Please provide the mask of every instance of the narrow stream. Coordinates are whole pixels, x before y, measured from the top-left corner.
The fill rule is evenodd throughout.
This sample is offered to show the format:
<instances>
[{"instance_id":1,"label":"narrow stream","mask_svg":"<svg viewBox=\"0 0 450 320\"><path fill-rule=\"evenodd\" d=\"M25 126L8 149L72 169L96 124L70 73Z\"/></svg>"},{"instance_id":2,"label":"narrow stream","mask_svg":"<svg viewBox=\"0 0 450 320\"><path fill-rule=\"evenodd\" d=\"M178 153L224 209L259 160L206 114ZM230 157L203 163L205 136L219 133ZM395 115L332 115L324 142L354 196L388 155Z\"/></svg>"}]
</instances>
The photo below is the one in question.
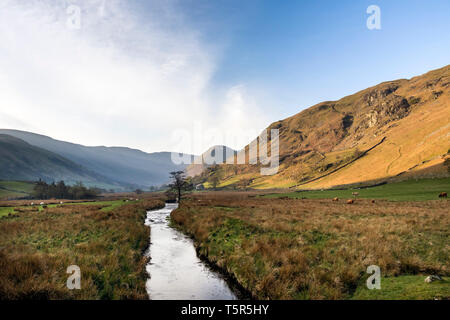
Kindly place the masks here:
<instances>
[{"instance_id":1,"label":"narrow stream","mask_svg":"<svg viewBox=\"0 0 450 320\"><path fill-rule=\"evenodd\" d=\"M202 261L197 256L193 242L189 237L169 226L169 218L171 211L177 208L177 204L166 204L165 208L158 210L148 212L145 224L151 228L151 242L148 255L152 258L146 268L150 277L147 281L146 286L150 299L155 300L235 300L237 297L230 288L221 275L213 271Z\"/></svg>"}]
</instances>

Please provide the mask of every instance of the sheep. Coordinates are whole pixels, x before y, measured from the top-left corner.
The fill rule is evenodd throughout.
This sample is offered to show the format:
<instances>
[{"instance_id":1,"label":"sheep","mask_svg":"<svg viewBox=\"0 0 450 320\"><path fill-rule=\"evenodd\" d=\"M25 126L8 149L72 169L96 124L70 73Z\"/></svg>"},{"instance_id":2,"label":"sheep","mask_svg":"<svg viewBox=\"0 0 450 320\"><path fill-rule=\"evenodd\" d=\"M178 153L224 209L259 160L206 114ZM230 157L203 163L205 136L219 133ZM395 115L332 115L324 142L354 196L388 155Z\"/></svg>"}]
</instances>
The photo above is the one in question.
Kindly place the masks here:
<instances>
[{"instance_id":1,"label":"sheep","mask_svg":"<svg viewBox=\"0 0 450 320\"><path fill-rule=\"evenodd\" d=\"M447 192L442 192L439 194L439 198L447 198Z\"/></svg>"},{"instance_id":2,"label":"sheep","mask_svg":"<svg viewBox=\"0 0 450 320\"><path fill-rule=\"evenodd\" d=\"M356 198L358 195L359 197L359 192L352 192L352 195Z\"/></svg>"}]
</instances>

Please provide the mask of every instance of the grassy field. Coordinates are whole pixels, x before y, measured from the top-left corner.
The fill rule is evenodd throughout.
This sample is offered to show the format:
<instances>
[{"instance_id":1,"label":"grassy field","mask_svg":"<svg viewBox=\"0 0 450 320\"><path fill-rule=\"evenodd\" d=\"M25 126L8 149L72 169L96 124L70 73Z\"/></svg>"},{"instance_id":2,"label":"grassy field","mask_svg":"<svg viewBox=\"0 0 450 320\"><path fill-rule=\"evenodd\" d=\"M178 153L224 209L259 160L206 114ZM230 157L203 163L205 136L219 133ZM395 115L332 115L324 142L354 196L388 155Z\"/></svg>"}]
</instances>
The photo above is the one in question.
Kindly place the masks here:
<instances>
[{"instance_id":1,"label":"grassy field","mask_svg":"<svg viewBox=\"0 0 450 320\"><path fill-rule=\"evenodd\" d=\"M353 199L352 192L358 192L359 194L358 198L373 199L383 199L395 201L415 201L436 200L441 192L450 192L450 178L443 178L441 179L432 179L410 180L396 183L392 183L369 188L340 190L306 191L302 191L285 193L281 193L265 195L264 197L271 198L289 197L290 198L323 199L331 199L335 197L343 199Z\"/></svg>"},{"instance_id":2,"label":"grassy field","mask_svg":"<svg viewBox=\"0 0 450 320\"><path fill-rule=\"evenodd\" d=\"M147 277L145 270L146 258L142 255L149 242L149 230L143 223L147 210L164 206L162 201L154 199L135 202L114 201L98 202L80 202L76 204L58 205L51 205L44 209L36 206L16 208L14 214L0 219L0 271L0 300L9 299L148 299L144 284ZM69 265L78 265L81 270L81 290L67 290L66 283L68 276L65 271ZM10 208L0 208L1 213L15 208Z\"/></svg>"},{"instance_id":3,"label":"grassy field","mask_svg":"<svg viewBox=\"0 0 450 320\"><path fill-rule=\"evenodd\" d=\"M448 200L405 202L379 200L373 203L369 200L359 200L350 205L340 201L305 199L267 199L239 193L205 193L191 196L171 215L172 223L192 236L201 255L233 277L256 298L261 299L450 299L448 236L450 228L450 209ZM378 265L381 269L381 290L369 291L365 285L368 275L365 269L370 265ZM437 273L445 277L446 281L429 284L424 283L425 276Z\"/></svg>"},{"instance_id":4,"label":"grassy field","mask_svg":"<svg viewBox=\"0 0 450 320\"><path fill-rule=\"evenodd\" d=\"M4 216L6 216L11 213L12 215L14 212L14 207L0 207L0 218Z\"/></svg>"},{"instance_id":5,"label":"grassy field","mask_svg":"<svg viewBox=\"0 0 450 320\"><path fill-rule=\"evenodd\" d=\"M404 276L392 277L386 277L381 279L381 290L370 290L364 285L360 285L352 297L352 299L359 300L377 300L381 299L400 300L421 300L442 299L449 299L450 292L449 294L450 287L449 278L444 278L443 281L435 281L430 284L424 283L425 276L421 275L402 275Z\"/></svg>"},{"instance_id":6,"label":"grassy field","mask_svg":"<svg viewBox=\"0 0 450 320\"><path fill-rule=\"evenodd\" d=\"M15 198L25 197L30 195L34 187L34 184L30 182L8 181L1 181L0 179L0 199Z\"/></svg>"},{"instance_id":7,"label":"grassy field","mask_svg":"<svg viewBox=\"0 0 450 320\"><path fill-rule=\"evenodd\" d=\"M102 206L103 207L99 210L103 212L108 212L113 210L125 204L129 204L124 200L109 200L105 201L98 201L76 202L65 202L62 204L57 203L53 204L48 204L47 207L50 208L69 206L84 205L92 205L94 204L98 206ZM0 205L0 218L4 216L8 216L10 214L15 214L23 210L27 210L31 206L16 205L18 206L2 207ZM38 211L42 211L44 206L37 205L33 207L38 209ZM40 203L39 199L38 201L34 200L35 203ZM33 202L33 200L30 200L26 203Z\"/></svg>"}]
</instances>

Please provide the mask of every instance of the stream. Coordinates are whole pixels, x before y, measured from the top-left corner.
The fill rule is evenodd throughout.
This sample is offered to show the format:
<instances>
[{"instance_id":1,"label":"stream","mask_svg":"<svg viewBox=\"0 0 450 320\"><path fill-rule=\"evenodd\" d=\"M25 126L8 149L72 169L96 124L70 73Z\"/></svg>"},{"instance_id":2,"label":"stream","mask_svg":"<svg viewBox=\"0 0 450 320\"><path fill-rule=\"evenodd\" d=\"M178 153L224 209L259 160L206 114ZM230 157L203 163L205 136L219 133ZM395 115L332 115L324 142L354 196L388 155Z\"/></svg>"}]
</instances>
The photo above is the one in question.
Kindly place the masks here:
<instances>
[{"instance_id":1,"label":"stream","mask_svg":"<svg viewBox=\"0 0 450 320\"><path fill-rule=\"evenodd\" d=\"M147 281L146 286L150 299L155 300L233 300L237 299L237 295L232 291L222 275L210 269L208 265L197 257L196 251L194 245L193 240L179 231L169 226L169 218L172 211L177 208L178 204L166 204L165 208L148 212L145 224L151 228L151 241L149 249L147 253L151 258L146 267L150 277Z\"/></svg>"}]
</instances>

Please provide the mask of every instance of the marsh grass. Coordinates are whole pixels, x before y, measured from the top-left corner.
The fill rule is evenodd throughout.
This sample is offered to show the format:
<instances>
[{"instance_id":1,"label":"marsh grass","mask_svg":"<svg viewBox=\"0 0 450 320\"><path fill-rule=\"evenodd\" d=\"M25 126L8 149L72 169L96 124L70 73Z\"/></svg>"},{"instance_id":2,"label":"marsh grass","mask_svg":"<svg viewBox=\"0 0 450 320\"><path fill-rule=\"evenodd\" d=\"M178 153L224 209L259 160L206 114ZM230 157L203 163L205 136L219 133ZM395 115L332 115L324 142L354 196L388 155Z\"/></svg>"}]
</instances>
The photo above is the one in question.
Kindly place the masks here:
<instances>
[{"instance_id":1,"label":"marsh grass","mask_svg":"<svg viewBox=\"0 0 450 320\"><path fill-rule=\"evenodd\" d=\"M143 254L149 243L149 229L144 224L146 210L163 207L164 203L159 200L146 200L138 202L116 205L108 211L101 210L109 206L104 203L92 203L81 205L52 206L41 210L31 207L20 208L15 214L0 219L0 299L148 299L144 284L147 277L145 271L146 259ZM67 277L66 270L69 265L78 265L81 270L81 290L69 290L66 286Z\"/></svg>"},{"instance_id":2,"label":"marsh grass","mask_svg":"<svg viewBox=\"0 0 450 320\"><path fill-rule=\"evenodd\" d=\"M430 298L450 298L450 287L448 281L438 291L428 290L427 295L414 294L406 295L406 291L414 290L415 286L402 285L402 276L423 276L429 274L449 276L448 241L450 226L450 211L447 200L441 201L402 202L358 200L353 205L327 200L272 199L250 198L239 194L216 193L199 195L183 203L171 216L174 223L194 237L199 253L231 275L257 299L350 299L358 292L358 298L374 298L376 296L361 294L359 290L365 283L367 266L375 264L381 268L382 275L394 284L398 278L399 290L382 290L376 297L388 299L407 297Z\"/></svg>"}]
</instances>

